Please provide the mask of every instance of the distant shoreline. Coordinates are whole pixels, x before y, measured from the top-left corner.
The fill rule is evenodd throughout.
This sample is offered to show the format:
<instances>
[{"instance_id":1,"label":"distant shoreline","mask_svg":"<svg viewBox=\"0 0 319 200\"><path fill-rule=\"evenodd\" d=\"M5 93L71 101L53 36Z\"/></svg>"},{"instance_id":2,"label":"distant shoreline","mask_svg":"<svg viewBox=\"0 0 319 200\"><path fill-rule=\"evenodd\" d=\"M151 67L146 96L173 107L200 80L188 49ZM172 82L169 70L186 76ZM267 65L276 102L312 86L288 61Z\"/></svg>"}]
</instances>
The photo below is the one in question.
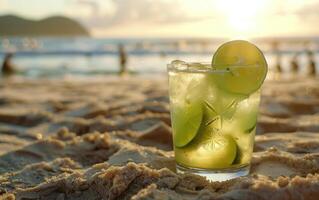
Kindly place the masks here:
<instances>
[{"instance_id":1,"label":"distant shoreline","mask_svg":"<svg viewBox=\"0 0 319 200\"><path fill-rule=\"evenodd\" d=\"M82 25L78 22L70 18L62 16L54 16L38 20L33 20L18 16L14 15L4 15L0 17L0 36L31 36L29 37L44 36L90 36L89 31Z\"/></svg>"}]
</instances>

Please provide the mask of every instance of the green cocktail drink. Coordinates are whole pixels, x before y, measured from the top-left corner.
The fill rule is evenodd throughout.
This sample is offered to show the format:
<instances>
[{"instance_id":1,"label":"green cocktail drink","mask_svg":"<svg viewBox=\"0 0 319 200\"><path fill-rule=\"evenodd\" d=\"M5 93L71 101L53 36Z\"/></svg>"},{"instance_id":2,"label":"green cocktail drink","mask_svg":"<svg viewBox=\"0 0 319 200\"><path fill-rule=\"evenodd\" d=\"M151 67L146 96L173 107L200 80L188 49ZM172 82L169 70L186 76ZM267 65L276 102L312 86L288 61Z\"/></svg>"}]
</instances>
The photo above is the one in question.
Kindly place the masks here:
<instances>
[{"instance_id":1,"label":"green cocktail drink","mask_svg":"<svg viewBox=\"0 0 319 200\"><path fill-rule=\"evenodd\" d=\"M172 126L175 156L178 172L188 172L206 176L209 180L225 180L248 174L253 149L260 98L260 88L266 76L267 70L267 64L261 51L255 46L245 41L233 41L225 44L220 47L215 54L213 59L212 64L194 63L186 63L182 61L174 61L168 65L169 77L169 86Z\"/></svg>"}]
</instances>

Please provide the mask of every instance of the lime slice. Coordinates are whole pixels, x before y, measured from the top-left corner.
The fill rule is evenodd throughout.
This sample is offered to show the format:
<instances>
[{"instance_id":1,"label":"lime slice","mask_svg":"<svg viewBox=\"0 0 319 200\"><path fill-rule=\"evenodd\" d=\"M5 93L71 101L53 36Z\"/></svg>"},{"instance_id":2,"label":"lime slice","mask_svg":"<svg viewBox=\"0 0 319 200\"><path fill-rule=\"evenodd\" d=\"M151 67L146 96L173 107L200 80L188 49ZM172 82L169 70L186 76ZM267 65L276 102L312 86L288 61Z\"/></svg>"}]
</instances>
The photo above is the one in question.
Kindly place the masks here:
<instances>
[{"instance_id":1,"label":"lime slice","mask_svg":"<svg viewBox=\"0 0 319 200\"><path fill-rule=\"evenodd\" d=\"M186 103L186 102L181 106L177 106L172 109L172 121L173 135L174 145L177 147L182 147L186 145L195 137L200 126L202 120L203 112L202 106L200 102L194 102Z\"/></svg>"},{"instance_id":2,"label":"lime slice","mask_svg":"<svg viewBox=\"0 0 319 200\"><path fill-rule=\"evenodd\" d=\"M230 92L248 95L254 92L260 88L266 76L267 72L267 63L263 54L255 45L246 41L241 40L237 40L228 42L219 47L213 57L212 64L215 69L220 70L226 70L229 72L222 75L216 77L218 86Z\"/></svg>"},{"instance_id":3,"label":"lime slice","mask_svg":"<svg viewBox=\"0 0 319 200\"><path fill-rule=\"evenodd\" d=\"M257 118L258 114L257 110L250 110L250 113L249 110L245 112L239 112L242 110L238 109L240 111L235 113L234 118L236 119L233 125L237 128L239 132L250 133L256 128L257 124Z\"/></svg>"},{"instance_id":4,"label":"lime slice","mask_svg":"<svg viewBox=\"0 0 319 200\"><path fill-rule=\"evenodd\" d=\"M205 131L203 136L199 141L199 145L195 151L193 162L201 168L221 168L230 167L234 160L236 156L237 152L237 146L235 141L232 137L228 135L216 134L210 135L212 134L207 134L207 131Z\"/></svg>"},{"instance_id":5,"label":"lime slice","mask_svg":"<svg viewBox=\"0 0 319 200\"><path fill-rule=\"evenodd\" d=\"M252 132L257 126L257 120L252 124L254 125L250 126L251 127L247 129L246 128L245 133L252 133Z\"/></svg>"},{"instance_id":6,"label":"lime slice","mask_svg":"<svg viewBox=\"0 0 319 200\"><path fill-rule=\"evenodd\" d=\"M246 165L250 163L251 157L251 151L246 150L246 151L239 148L237 148L237 154L235 159L233 163L231 164L236 165Z\"/></svg>"},{"instance_id":7,"label":"lime slice","mask_svg":"<svg viewBox=\"0 0 319 200\"><path fill-rule=\"evenodd\" d=\"M236 143L232 137L228 135L221 135L217 134L212 136L206 134L190 146L182 149L175 149L175 153L177 162L183 165L194 167L196 168L215 169L230 167L234 161L237 153L237 148Z\"/></svg>"},{"instance_id":8,"label":"lime slice","mask_svg":"<svg viewBox=\"0 0 319 200\"><path fill-rule=\"evenodd\" d=\"M241 137L238 137L237 142L237 154L235 159L234 160L233 164L236 164L245 165L250 163L252 153L253 149L254 139L254 135L246 134L245 135L241 135Z\"/></svg>"},{"instance_id":9,"label":"lime slice","mask_svg":"<svg viewBox=\"0 0 319 200\"><path fill-rule=\"evenodd\" d=\"M253 133L256 127L257 123L258 114L260 98L259 99L260 93L260 91L256 91L254 94L250 95L250 97L242 101L237 104L236 110L233 116L232 127L232 132L249 133Z\"/></svg>"}]
</instances>

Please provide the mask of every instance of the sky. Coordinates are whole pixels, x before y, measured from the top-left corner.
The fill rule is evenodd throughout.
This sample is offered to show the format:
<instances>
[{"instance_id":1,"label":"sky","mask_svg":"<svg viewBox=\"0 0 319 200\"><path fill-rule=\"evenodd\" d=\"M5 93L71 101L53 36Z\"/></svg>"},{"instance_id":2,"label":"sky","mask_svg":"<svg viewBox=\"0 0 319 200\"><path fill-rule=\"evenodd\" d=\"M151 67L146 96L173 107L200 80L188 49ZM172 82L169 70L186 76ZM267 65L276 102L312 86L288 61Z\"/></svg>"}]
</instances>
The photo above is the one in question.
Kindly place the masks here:
<instances>
[{"instance_id":1,"label":"sky","mask_svg":"<svg viewBox=\"0 0 319 200\"><path fill-rule=\"evenodd\" d=\"M7 14L14 14L33 19L39 19L54 15L62 15L70 17L77 20L89 29L93 36L98 37L225 37L234 38L265 37L304 36L315 36L319 35L319 0L0 0L0 15Z\"/></svg>"}]
</instances>

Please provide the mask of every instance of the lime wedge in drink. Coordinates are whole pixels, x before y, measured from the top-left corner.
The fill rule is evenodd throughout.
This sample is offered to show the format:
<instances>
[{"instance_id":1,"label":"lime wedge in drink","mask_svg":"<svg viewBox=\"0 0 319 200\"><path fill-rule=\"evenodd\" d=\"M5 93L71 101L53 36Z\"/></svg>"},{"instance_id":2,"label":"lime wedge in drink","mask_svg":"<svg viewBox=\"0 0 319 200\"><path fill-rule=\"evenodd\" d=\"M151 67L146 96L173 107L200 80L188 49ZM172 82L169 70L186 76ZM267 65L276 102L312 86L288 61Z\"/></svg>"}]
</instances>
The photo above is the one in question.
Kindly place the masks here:
<instances>
[{"instance_id":1,"label":"lime wedge in drink","mask_svg":"<svg viewBox=\"0 0 319 200\"><path fill-rule=\"evenodd\" d=\"M181 73L173 77L171 76L170 80L172 84L170 90L171 97L174 97L171 103L172 108L171 112L172 118L172 124L174 144L177 147L182 147L188 144L196 135L201 124L203 116L202 96L205 94L205 85L203 81L202 81L204 77L203 74L197 74Z\"/></svg>"},{"instance_id":2,"label":"lime wedge in drink","mask_svg":"<svg viewBox=\"0 0 319 200\"><path fill-rule=\"evenodd\" d=\"M172 113L172 122L174 145L177 147L182 147L188 144L196 135L200 126L202 120L203 114L202 107L201 103L197 101L198 102L187 103L186 101L183 106L180 106L173 108Z\"/></svg>"},{"instance_id":3,"label":"lime wedge in drink","mask_svg":"<svg viewBox=\"0 0 319 200\"><path fill-rule=\"evenodd\" d=\"M235 159L237 151L237 146L235 141L232 137L228 135L216 134L210 137L206 137L208 136L208 134L204 134L206 135L201 139L200 143L201 141L200 147L197 148L194 158L194 163L198 162L199 166L199 167L210 168L222 168L229 167Z\"/></svg>"},{"instance_id":4,"label":"lime wedge in drink","mask_svg":"<svg viewBox=\"0 0 319 200\"><path fill-rule=\"evenodd\" d=\"M253 149L252 147L254 142L254 134L241 134L239 133L236 141L237 143L237 154L233 164L243 164L250 163L252 153Z\"/></svg>"},{"instance_id":5,"label":"lime wedge in drink","mask_svg":"<svg viewBox=\"0 0 319 200\"><path fill-rule=\"evenodd\" d=\"M180 163L189 166L197 168L204 168L208 169L215 168L221 168L230 167L234 161L237 153L237 148L236 143L232 137L228 135L221 135L217 134L209 137L208 138L206 133L199 139L194 139L197 141L192 142L191 145L186 147L182 149L175 149L176 153L176 160Z\"/></svg>"},{"instance_id":6,"label":"lime wedge in drink","mask_svg":"<svg viewBox=\"0 0 319 200\"><path fill-rule=\"evenodd\" d=\"M248 95L254 92L260 88L266 76L267 72L267 63L263 54L256 46L249 42L241 40L234 40L226 43L219 47L213 57L212 66L217 70L224 70L228 72L216 77L217 83L219 87L233 93Z\"/></svg>"}]
</instances>

